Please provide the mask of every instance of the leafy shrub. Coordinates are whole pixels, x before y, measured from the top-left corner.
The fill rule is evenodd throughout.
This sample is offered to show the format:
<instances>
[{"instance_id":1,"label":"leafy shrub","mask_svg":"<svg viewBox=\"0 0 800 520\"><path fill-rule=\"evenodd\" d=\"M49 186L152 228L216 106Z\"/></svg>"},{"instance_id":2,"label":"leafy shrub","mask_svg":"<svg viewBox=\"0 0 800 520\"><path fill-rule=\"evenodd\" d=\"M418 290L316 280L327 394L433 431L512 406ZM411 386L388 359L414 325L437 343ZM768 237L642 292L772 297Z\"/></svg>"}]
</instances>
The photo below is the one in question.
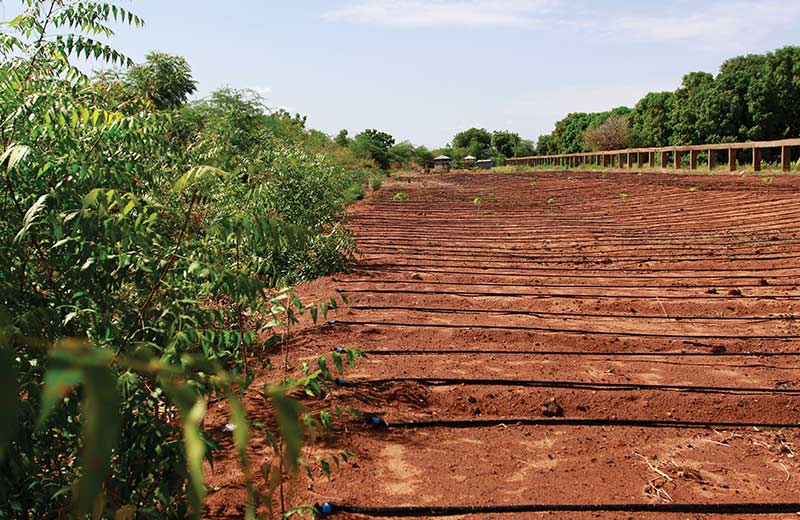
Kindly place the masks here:
<instances>
[{"instance_id":1,"label":"leafy shrub","mask_svg":"<svg viewBox=\"0 0 800 520\"><path fill-rule=\"evenodd\" d=\"M206 402L211 395L227 399L235 429L234 440L245 467L249 427L238 398L252 380L251 363L281 341L280 334L297 321L296 315L309 309L282 287L345 267L354 247L340 225L347 188L364 180L360 169L347 169L304 147L316 137L305 131L303 118L266 114L255 100L224 91L205 104L178 107L183 98L147 92L147 80L133 95L108 74L93 81L69 63L70 58L91 56L115 65L132 65L121 53L88 35L110 33L109 24L119 20L140 26L140 19L119 6L86 0L24 1L25 10L0 36L0 176L5 189L0 206L0 373L5 382L0 399L0 517L58 518L94 514L132 513L138 518L180 518L199 513L205 492L201 466L214 447L201 428ZM303 410L284 395L299 385L324 386L331 375L321 367L290 384L264 389L279 416L280 431L293 433L284 446L285 468L297 466ZM261 498L253 493L247 507L251 514Z\"/></svg>"}]
</instances>

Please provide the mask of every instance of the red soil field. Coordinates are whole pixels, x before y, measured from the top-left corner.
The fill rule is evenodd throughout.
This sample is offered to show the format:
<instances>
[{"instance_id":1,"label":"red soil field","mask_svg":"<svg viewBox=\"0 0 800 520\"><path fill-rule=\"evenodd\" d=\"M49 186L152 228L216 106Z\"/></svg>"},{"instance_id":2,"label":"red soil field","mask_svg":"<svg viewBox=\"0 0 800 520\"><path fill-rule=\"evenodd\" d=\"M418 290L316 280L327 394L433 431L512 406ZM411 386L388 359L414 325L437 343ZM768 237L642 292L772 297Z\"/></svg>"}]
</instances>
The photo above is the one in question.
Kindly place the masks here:
<instances>
[{"instance_id":1,"label":"red soil field","mask_svg":"<svg viewBox=\"0 0 800 520\"><path fill-rule=\"evenodd\" d=\"M291 504L329 502L358 506L437 506L551 504L775 503L800 501L800 426L800 327L795 319L800 311L800 178L685 174L618 172L463 173L396 176L373 197L353 207L349 224L360 248L359 264L349 273L319 280L299 290L304 301L328 297L341 288L350 302L334 314L337 324L304 328L292 343L291 367L341 346L359 348L370 355L344 376L354 385L337 389L321 404L354 408L385 419L390 429L376 429L353 420L335 439L318 443L307 454L345 448L358 454L327 479L298 477L289 487ZM231 449L210 470L209 518L240 517L244 503L243 476ZM462 519L722 518L714 515L650 513L548 513L462 515ZM424 421L491 421L483 425L393 428L393 424ZM251 452L255 467L272 456L265 441L255 436ZM784 427L687 426L685 422L788 424ZM251 415L266 417L264 401L255 394L246 401ZM225 411L213 406L207 428L225 424ZM260 372L255 383L279 379L278 370ZM551 424L518 424L515 419L556 420ZM660 421L658 428L623 421ZM792 514L773 514L758 518L797 518ZM598 419L594 424L563 423L580 419ZM401 191L409 195L405 201L392 200ZM340 513L342 519L367 517Z\"/></svg>"}]
</instances>

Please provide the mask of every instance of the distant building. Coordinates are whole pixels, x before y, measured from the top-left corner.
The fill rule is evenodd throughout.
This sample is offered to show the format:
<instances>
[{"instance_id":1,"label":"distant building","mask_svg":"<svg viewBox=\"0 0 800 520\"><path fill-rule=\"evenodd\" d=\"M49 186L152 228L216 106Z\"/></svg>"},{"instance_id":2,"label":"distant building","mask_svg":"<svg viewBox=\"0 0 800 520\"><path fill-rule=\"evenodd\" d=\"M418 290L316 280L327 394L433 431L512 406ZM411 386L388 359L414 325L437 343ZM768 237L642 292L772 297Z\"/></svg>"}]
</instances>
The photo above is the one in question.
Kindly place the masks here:
<instances>
[{"instance_id":1,"label":"distant building","mask_svg":"<svg viewBox=\"0 0 800 520\"><path fill-rule=\"evenodd\" d=\"M472 169L475 167L477 159L476 157L469 155L463 158L464 167L468 169Z\"/></svg>"},{"instance_id":2,"label":"distant building","mask_svg":"<svg viewBox=\"0 0 800 520\"><path fill-rule=\"evenodd\" d=\"M491 158L493 159L478 160L476 163L478 167L478 168L488 170L496 166L496 164L495 159Z\"/></svg>"},{"instance_id":3,"label":"distant building","mask_svg":"<svg viewBox=\"0 0 800 520\"><path fill-rule=\"evenodd\" d=\"M451 158L445 155L441 155L433 159L434 165L435 170L440 171L449 172L451 167Z\"/></svg>"}]
</instances>

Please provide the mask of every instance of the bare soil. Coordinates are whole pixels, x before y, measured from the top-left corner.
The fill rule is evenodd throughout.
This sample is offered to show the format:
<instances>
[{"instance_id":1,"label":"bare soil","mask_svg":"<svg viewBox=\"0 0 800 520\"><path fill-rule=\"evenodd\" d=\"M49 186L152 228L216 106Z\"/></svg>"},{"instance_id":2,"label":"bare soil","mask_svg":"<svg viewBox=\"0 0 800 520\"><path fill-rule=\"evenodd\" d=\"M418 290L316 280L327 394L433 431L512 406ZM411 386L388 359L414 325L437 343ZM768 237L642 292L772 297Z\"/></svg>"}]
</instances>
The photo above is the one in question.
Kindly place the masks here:
<instances>
[{"instance_id":1,"label":"bare soil","mask_svg":"<svg viewBox=\"0 0 800 520\"><path fill-rule=\"evenodd\" d=\"M626 425L518 425L513 418L690 421L800 424L800 289L800 177L776 176L769 183L757 176L555 172L480 174L458 172L444 175L399 175L373 197L353 207L349 224L360 249L359 263L352 272L317 281L299 290L305 301L329 297L341 288L350 302L335 314L336 325L306 326L292 343L291 368L342 345L371 353L344 377L358 385L338 389L322 404L355 408L393 422L503 419L504 425L376 430L351 419L335 439L317 443L307 455L345 448L357 456L333 472L332 479L297 477L291 484L290 505L327 502L363 506L415 506L547 504L797 502L800 494L800 430L792 428L688 427L650 428ZM218 456L210 477L209 518L235 518L243 515L244 478L231 449ZM582 514L545 513L508 515L476 515L469 518L656 518L683 519L713 516L604 513ZM250 452L255 468L272 458L267 442L256 435ZM213 430L227 422L223 406L213 404L206 426ZM255 393L246 400L250 414L268 420L263 400ZM261 370L255 383L279 379L279 371ZM391 200L401 190L409 196L404 202ZM760 518L787 518L791 515L767 515Z\"/></svg>"}]
</instances>

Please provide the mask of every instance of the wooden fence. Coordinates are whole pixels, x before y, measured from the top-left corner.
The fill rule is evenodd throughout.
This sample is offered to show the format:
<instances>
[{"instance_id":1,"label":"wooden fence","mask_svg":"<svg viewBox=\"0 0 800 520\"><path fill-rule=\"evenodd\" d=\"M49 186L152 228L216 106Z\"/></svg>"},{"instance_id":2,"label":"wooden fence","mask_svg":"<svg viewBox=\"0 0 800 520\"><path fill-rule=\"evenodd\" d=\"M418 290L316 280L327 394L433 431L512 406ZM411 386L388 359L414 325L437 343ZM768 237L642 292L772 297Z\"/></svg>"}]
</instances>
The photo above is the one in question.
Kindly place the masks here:
<instances>
[{"instance_id":1,"label":"wooden fence","mask_svg":"<svg viewBox=\"0 0 800 520\"><path fill-rule=\"evenodd\" d=\"M656 168L658 155L660 168L668 168L671 155L673 166L676 170L681 169L683 155L689 153L689 170L696 170L698 166L698 156L700 152L707 152L707 165L710 170L716 169L720 151L724 153L724 157L727 161L729 171L737 171L737 155L740 150L752 150L752 162L754 171L760 171L762 167L762 150L780 150L782 170L787 172L791 170L792 147L800 147L800 138L786 140L751 142L644 148L636 148L621 150L556 155L510 158L505 161L510 165L579 167L586 165L623 168L641 168L646 164L651 168Z\"/></svg>"}]
</instances>

